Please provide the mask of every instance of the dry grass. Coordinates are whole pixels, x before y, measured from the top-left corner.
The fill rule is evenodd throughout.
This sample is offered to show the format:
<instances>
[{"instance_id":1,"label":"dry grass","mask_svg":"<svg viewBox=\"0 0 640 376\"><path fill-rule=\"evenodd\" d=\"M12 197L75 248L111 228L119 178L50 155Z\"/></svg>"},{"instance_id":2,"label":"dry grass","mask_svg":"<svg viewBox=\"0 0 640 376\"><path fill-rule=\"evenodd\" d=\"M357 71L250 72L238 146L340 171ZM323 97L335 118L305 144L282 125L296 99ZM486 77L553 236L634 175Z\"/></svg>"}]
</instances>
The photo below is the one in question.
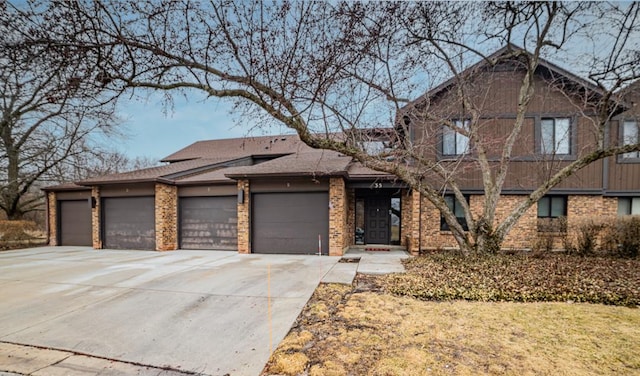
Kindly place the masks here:
<instances>
[{"instance_id":1,"label":"dry grass","mask_svg":"<svg viewBox=\"0 0 640 376\"><path fill-rule=\"evenodd\" d=\"M0 250L8 250L43 245L46 243L46 233L38 227L36 223L31 221L18 221L0 220Z\"/></svg>"},{"instance_id":2,"label":"dry grass","mask_svg":"<svg viewBox=\"0 0 640 376\"><path fill-rule=\"evenodd\" d=\"M306 375L584 375L623 375L640 374L640 309L589 304L481 302L429 302L377 292L356 292L351 286L320 285L290 333L273 355L263 374Z\"/></svg>"}]
</instances>

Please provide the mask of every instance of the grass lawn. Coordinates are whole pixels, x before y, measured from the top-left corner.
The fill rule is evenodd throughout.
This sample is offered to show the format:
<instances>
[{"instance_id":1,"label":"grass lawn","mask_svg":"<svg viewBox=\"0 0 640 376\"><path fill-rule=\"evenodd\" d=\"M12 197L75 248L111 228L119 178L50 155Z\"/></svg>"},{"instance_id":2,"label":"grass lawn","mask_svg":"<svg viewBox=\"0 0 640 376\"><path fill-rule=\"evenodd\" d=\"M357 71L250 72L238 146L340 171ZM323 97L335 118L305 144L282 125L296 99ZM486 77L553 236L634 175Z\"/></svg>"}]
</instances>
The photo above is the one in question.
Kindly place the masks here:
<instances>
[{"instance_id":1,"label":"grass lawn","mask_svg":"<svg viewBox=\"0 0 640 376\"><path fill-rule=\"evenodd\" d=\"M556 302L533 302L491 301L448 300L444 301L417 299L416 288L403 291L400 287L409 278L425 287L423 278L438 278L434 273L428 272L415 263L420 259L433 270L433 257L409 260L408 271L399 282L398 276L376 277L359 277L355 286L321 285L316 291L289 334L276 350L264 371L265 375L551 375L640 375L640 309L599 304ZM607 279L607 283L589 282L591 286L617 286L617 273L607 260L602 262L611 273L599 275L596 279ZM613 289L620 295L613 300L627 304L631 299L622 291ZM466 273L482 275L484 266ZM520 278L537 284L537 278ZM516 284L514 290L530 291ZM630 272L637 278L640 268ZM471 281L482 281L482 278L471 276ZM480 282L472 287L482 291ZM547 272L547 277L555 280L552 273ZM478 297L488 296L487 293L478 293ZM585 259L575 259L581 265ZM532 270L538 270L534 260ZM498 269L499 274L509 269ZM568 259L561 263L574 262Z\"/></svg>"}]
</instances>

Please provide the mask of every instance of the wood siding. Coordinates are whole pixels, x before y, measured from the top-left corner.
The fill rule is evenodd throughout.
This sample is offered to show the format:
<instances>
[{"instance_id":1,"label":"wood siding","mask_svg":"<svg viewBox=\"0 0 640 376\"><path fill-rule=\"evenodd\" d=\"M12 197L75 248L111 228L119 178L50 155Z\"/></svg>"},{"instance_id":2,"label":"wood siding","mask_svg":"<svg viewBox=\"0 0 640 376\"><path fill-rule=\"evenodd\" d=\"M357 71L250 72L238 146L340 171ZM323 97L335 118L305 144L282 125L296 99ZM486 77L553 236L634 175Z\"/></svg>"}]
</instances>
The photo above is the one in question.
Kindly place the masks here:
<instances>
[{"instance_id":1,"label":"wood siding","mask_svg":"<svg viewBox=\"0 0 640 376\"><path fill-rule=\"evenodd\" d=\"M550 176L578 157L594 149L596 140L592 119L584 116L584 108L580 108L580 98L570 98L549 84L541 77L536 77L534 85L536 92L529 106L523 127L514 146L509 172L504 185L505 190L530 191L538 186ZM515 123L519 92L523 73L519 71L509 70L478 73L467 89L471 94L474 104L482 115L476 127L478 137L486 148L488 158L497 167L503 145ZM412 121L414 140L414 145L428 158L455 167L455 171L452 176L463 189L478 190L483 189L482 176L471 144L471 153L460 162L456 157L442 156L442 120L461 119L468 119L468 115L463 111L455 91L448 91L440 95L428 105L418 106L418 112L424 114L430 120ZM571 155L554 157L540 153L540 136L539 125L542 118L561 118L569 118L572 124L571 147ZM554 189L592 192L603 188L604 161L596 161L567 179ZM439 185L443 180L435 175L428 177Z\"/></svg>"}]
</instances>

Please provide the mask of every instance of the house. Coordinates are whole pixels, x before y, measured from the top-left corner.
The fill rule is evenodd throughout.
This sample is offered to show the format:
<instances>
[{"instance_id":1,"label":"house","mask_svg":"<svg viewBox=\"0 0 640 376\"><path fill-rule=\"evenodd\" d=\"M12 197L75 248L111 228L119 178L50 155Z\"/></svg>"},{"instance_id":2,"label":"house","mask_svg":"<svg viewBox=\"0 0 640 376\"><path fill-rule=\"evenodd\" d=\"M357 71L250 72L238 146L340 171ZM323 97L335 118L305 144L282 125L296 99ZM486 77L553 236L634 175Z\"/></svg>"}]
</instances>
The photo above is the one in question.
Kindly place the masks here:
<instances>
[{"instance_id":1,"label":"house","mask_svg":"<svg viewBox=\"0 0 640 376\"><path fill-rule=\"evenodd\" d=\"M456 243L437 209L426 199L392 175L376 172L337 152L311 149L294 134L204 141L192 144L163 159L164 166L98 177L76 183L46 188L50 245L90 245L97 249L106 248L141 249L166 251L179 249L236 250L240 253L286 253L342 255L349 246L356 244L400 245L415 254L421 250L455 247ZM593 147L595 141L589 110L576 106L577 100L598 98L599 90L586 81L544 60L535 73L536 93L529 108L497 211L499 217L508 212L546 176ZM541 232L558 231L556 218L566 217L569 228L588 218L640 214L640 154L629 153L596 161L556 187L535 206L528 210L505 240L506 248L529 248ZM480 174L473 164L473 145L459 134L443 129L436 116L459 122L463 127L467 115L455 96L455 81L448 81L428 92L405 109L408 131L402 132L425 156L441 163L459 163L455 176L472 209L481 207L483 194ZM512 124L517 104L517 92L523 73L516 60L506 59L499 64L491 65L481 62L462 73L470 76L478 107L482 107L483 137L489 137L498 145ZM629 91L609 125L606 143L638 142L638 111L634 91ZM456 200L446 192L446 181L441 181L445 198L455 210ZM490 57L498 59L509 50L502 49ZM388 131L381 130L375 137L388 137Z\"/></svg>"},{"instance_id":2,"label":"house","mask_svg":"<svg viewBox=\"0 0 640 376\"><path fill-rule=\"evenodd\" d=\"M309 148L294 135L282 135L205 141L197 142L163 159L166 165L129 172L103 176L77 183L47 188L49 235L51 245L91 245L96 248L164 250L189 249L236 250L241 253L289 253L341 255L353 241L356 221L368 224L363 240L370 244L406 244L400 235L408 232L407 221L393 220L388 214L393 206L397 217L411 218L410 202L413 198L408 189L394 177L365 168L339 153ZM366 205L369 213L361 212Z\"/></svg>"}]
</instances>

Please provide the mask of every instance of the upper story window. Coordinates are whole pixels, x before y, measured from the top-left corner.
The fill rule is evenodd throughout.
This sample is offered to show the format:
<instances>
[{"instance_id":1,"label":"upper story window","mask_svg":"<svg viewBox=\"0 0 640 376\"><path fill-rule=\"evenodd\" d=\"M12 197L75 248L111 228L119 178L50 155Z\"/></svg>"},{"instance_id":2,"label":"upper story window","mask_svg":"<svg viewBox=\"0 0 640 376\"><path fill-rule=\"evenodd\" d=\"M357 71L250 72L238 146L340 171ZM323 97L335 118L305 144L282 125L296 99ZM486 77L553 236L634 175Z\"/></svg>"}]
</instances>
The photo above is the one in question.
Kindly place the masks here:
<instances>
[{"instance_id":1,"label":"upper story window","mask_svg":"<svg viewBox=\"0 0 640 376\"><path fill-rule=\"evenodd\" d=\"M537 227L539 232L566 232L566 223L560 220L567 215L567 196L543 196L538 202L537 215L538 219L538 223Z\"/></svg>"},{"instance_id":2,"label":"upper story window","mask_svg":"<svg viewBox=\"0 0 640 376\"><path fill-rule=\"evenodd\" d=\"M640 215L640 197L618 197L618 216L633 215Z\"/></svg>"},{"instance_id":3,"label":"upper story window","mask_svg":"<svg viewBox=\"0 0 640 376\"><path fill-rule=\"evenodd\" d=\"M542 118L540 124L540 150L541 154L550 155L571 155L571 118Z\"/></svg>"},{"instance_id":4,"label":"upper story window","mask_svg":"<svg viewBox=\"0 0 640 376\"><path fill-rule=\"evenodd\" d=\"M443 126L442 149L442 155L462 155L468 153L469 145L469 137L461 134L457 132L453 129L445 125ZM454 120L453 123L458 127L467 130L469 129L469 120Z\"/></svg>"},{"instance_id":5,"label":"upper story window","mask_svg":"<svg viewBox=\"0 0 640 376\"><path fill-rule=\"evenodd\" d=\"M456 196L451 194L449 195L445 195L444 198L445 201L450 210L454 213L459 224L462 226L463 230L468 231L468 225L465 216L463 207L459 201L454 197ZM441 213L441 231L448 231L451 229ZM465 200L469 203L469 196L465 196Z\"/></svg>"},{"instance_id":6,"label":"upper story window","mask_svg":"<svg viewBox=\"0 0 640 376\"><path fill-rule=\"evenodd\" d=\"M622 142L623 145L627 145L636 144L640 142L639 135L638 123L633 120L628 120L623 122L623 125L621 130ZM627 161L635 159L640 160L640 151L626 153L621 155L621 159Z\"/></svg>"}]
</instances>

